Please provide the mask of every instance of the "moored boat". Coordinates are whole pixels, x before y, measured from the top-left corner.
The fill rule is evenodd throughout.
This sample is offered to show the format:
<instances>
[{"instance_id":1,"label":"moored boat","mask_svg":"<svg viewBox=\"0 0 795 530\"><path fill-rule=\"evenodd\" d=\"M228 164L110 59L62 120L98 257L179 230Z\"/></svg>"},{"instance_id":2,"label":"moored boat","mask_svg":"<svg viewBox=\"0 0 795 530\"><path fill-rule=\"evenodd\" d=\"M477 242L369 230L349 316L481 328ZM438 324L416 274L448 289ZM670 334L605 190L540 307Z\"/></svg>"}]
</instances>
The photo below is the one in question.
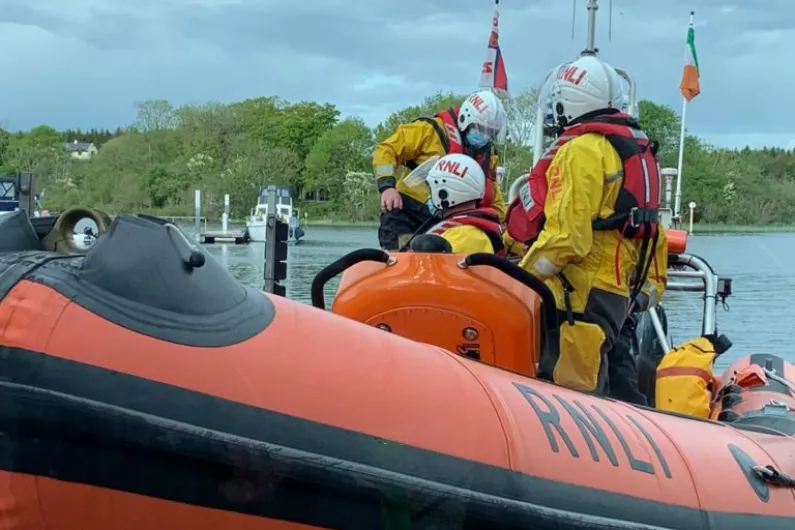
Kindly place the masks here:
<instances>
[{"instance_id":1,"label":"moored boat","mask_svg":"<svg viewBox=\"0 0 795 530\"><path fill-rule=\"evenodd\" d=\"M261 186L257 204L246 221L246 226L252 242L267 242L267 220L269 212L268 195L271 188L276 192L275 209L274 213L278 219L288 224L288 242L298 243L304 236L305 232L301 226L297 208L294 207L290 189L285 186Z\"/></svg>"}]
</instances>

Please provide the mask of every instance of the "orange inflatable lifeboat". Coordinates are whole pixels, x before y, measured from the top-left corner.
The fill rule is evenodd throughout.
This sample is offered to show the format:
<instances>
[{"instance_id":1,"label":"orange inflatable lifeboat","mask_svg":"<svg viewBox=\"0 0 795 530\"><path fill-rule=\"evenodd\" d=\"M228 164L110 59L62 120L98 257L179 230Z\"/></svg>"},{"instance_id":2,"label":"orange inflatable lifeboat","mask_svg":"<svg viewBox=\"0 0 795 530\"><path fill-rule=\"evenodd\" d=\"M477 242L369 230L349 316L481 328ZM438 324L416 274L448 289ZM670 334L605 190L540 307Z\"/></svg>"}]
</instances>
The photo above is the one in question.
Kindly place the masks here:
<instances>
[{"instance_id":1,"label":"orange inflatable lifeboat","mask_svg":"<svg viewBox=\"0 0 795 530\"><path fill-rule=\"evenodd\" d=\"M454 528L560 529L791 530L795 524L795 497L787 479L795 473L795 441L777 430L665 414L579 393L489 365L483 346L480 361L301 304L243 287L216 261L203 255L168 224L122 215L83 254L44 251L40 234L18 215L0 217L0 234L17 248L3 247L0 256L0 471L2 528L33 530L299 529ZM470 262L463 273L477 275L513 296L517 308L527 295L522 279L499 279L499 269ZM524 331L521 340L544 345L544 326ZM467 327L465 314L432 318ZM485 313L472 314L481 323L495 326ZM532 304L522 318L544 308Z\"/></svg>"}]
</instances>

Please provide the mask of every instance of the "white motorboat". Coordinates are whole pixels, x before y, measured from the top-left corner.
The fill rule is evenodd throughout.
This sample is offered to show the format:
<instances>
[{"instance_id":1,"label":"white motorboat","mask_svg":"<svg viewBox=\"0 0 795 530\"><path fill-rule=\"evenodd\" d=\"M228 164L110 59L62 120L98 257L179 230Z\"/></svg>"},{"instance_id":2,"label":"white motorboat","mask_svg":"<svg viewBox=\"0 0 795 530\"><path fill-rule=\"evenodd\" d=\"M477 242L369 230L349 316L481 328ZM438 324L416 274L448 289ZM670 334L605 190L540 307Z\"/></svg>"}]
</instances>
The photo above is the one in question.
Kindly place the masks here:
<instances>
[{"instance_id":1,"label":"white motorboat","mask_svg":"<svg viewBox=\"0 0 795 530\"><path fill-rule=\"evenodd\" d=\"M304 231L300 224L298 209L294 207L289 188L285 186L276 186L276 209L275 213L278 218L289 225L288 242L298 242L304 235ZM246 224L251 242L265 242L267 238L268 194L269 186L262 186L259 193L258 204L251 212Z\"/></svg>"}]
</instances>

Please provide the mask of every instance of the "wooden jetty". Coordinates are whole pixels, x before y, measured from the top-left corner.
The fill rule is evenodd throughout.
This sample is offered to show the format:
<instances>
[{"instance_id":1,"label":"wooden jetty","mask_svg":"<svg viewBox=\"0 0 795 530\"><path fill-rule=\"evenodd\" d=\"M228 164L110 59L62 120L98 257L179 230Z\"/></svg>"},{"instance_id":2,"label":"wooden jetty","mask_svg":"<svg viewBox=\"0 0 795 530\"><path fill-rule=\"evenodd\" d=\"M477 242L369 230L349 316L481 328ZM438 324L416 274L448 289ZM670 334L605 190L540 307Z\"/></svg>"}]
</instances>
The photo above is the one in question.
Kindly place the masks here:
<instances>
[{"instance_id":1,"label":"wooden jetty","mask_svg":"<svg viewBox=\"0 0 795 530\"><path fill-rule=\"evenodd\" d=\"M225 231L221 230L215 231L206 231L200 232L200 241L204 244L226 243L243 244L248 244L250 241L250 237L247 229L241 230L231 230Z\"/></svg>"}]
</instances>

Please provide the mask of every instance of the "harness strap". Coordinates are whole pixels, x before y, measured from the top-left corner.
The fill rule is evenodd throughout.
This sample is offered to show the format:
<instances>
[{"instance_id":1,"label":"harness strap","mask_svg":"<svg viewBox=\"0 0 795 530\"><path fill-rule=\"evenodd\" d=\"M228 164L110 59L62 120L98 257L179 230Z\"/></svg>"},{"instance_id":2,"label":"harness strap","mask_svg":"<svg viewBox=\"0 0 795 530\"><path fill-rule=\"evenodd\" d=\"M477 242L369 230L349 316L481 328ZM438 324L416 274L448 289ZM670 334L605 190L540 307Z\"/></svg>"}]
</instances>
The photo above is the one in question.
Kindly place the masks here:
<instances>
[{"instance_id":1,"label":"harness strap","mask_svg":"<svg viewBox=\"0 0 795 530\"><path fill-rule=\"evenodd\" d=\"M420 117L415 121L421 121L429 124L433 127L439 138L443 146L445 152L449 152L449 141L447 136L439 125L436 119L428 117ZM447 111L450 112L450 110Z\"/></svg>"},{"instance_id":2,"label":"harness strap","mask_svg":"<svg viewBox=\"0 0 795 530\"><path fill-rule=\"evenodd\" d=\"M567 322L570 326L574 326L575 320L571 300L571 293L575 291L573 286L564 274L561 272L556 275L563 287L564 301L566 318Z\"/></svg>"},{"instance_id":3,"label":"harness strap","mask_svg":"<svg viewBox=\"0 0 795 530\"><path fill-rule=\"evenodd\" d=\"M646 223L644 236L638 263L636 269L636 273L639 272L638 278L631 294L632 301L641 291L647 279L651 264L655 257L656 249L659 239L659 226L652 239L652 244L650 249L648 245L650 239L648 233L650 229L649 223Z\"/></svg>"}]
</instances>

